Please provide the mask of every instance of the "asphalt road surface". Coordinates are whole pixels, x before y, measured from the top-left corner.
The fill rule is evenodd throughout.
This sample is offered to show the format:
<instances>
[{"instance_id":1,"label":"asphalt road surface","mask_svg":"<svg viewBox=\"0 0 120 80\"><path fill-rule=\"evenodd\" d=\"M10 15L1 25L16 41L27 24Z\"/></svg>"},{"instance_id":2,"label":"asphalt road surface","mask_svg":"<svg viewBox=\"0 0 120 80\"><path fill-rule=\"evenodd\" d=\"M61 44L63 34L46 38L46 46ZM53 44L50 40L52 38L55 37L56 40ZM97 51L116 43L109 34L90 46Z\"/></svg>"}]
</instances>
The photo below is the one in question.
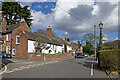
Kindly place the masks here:
<instances>
[{"instance_id":1,"label":"asphalt road surface","mask_svg":"<svg viewBox=\"0 0 120 80\"><path fill-rule=\"evenodd\" d=\"M74 59L63 61L61 61L53 63L47 64L48 63L44 64L43 64L39 62L34 62L32 63L31 61L31 64L32 67L27 68L23 65L26 65L31 66L28 64L27 63L29 62L22 62L25 64L19 64L19 61L18 64L23 66L20 66L23 68L16 68L20 70L16 70L15 71L14 66L18 65L17 64L13 64L13 63L8 66L8 71L1 76L4 78L108 78L108 77L104 71L99 70L99 68L97 66L97 62L93 61L93 57L89 57L85 58L80 58ZM36 65L37 66L32 66L32 65Z\"/></svg>"}]
</instances>

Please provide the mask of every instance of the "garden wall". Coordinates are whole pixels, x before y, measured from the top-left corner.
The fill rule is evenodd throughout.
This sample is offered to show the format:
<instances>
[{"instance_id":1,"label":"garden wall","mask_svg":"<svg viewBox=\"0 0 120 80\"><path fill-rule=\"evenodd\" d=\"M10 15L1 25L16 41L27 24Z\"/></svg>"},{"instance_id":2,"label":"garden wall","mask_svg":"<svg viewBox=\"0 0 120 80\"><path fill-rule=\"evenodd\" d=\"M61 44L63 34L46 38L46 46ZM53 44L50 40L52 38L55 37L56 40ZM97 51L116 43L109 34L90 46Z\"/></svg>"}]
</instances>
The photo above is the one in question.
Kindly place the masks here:
<instances>
[{"instance_id":1,"label":"garden wall","mask_svg":"<svg viewBox=\"0 0 120 80\"><path fill-rule=\"evenodd\" d=\"M74 58L74 55L76 54L45 54L45 61L54 61L67 60ZM29 54L27 59L29 60L40 61L44 61L44 54L39 54L31 53Z\"/></svg>"}]
</instances>

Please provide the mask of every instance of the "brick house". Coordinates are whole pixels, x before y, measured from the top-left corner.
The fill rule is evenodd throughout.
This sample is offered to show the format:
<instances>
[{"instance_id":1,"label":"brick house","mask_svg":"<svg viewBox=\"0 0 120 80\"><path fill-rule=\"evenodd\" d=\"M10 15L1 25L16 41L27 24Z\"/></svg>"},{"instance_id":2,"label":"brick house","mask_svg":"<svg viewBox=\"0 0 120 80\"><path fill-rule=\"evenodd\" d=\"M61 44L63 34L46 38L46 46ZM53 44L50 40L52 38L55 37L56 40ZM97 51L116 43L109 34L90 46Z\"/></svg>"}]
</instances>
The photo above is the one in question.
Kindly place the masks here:
<instances>
[{"instance_id":1,"label":"brick house","mask_svg":"<svg viewBox=\"0 0 120 80\"><path fill-rule=\"evenodd\" d=\"M3 20L1 24L2 30L0 33L1 33L2 38L4 42L1 46L1 51L7 54L11 54L16 58L20 58L27 59L29 54L29 53L33 53L36 52L35 45L36 41L35 40L40 37L41 38L45 40L46 42L46 48L39 52L49 54L61 53L64 53L65 51L65 44L66 44L68 49L67 50L68 53L73 52L71 53L75 53L76 49L74 48L78 45L73 46L72 42L67 42L67 39L63 40L62 38L57 38L53 36L52 35L52 29L50 25L47 29L47 31L46 36L36 34L32 33L31 29L30 28L27 24L24 19L21 19L21 21L19 23L10 25L8 26L5 18L3 18Z\"/></svg>"},{"instance_id":2,"label":"brick house","mask_svg":"<svg viewBox=\"0 0 120 80\"><path fill-rule=\"evenodd\" d=\"M28 41L24 34L23 33L24 31L28 31L31 32L31 29L30 28L24 20L25 19L21 19L20 23L15 24L11 25L8 26L5 18L3 18L3 20L1 24L2 30L1 35L3 39L4 43L2 45L2 50L0 51L7 53L8 54L12 54L16 56L14 57L18 57L26 59L27 55L26 57L28 45L27 42L28 44L27 40Z\"/></svg>"},{"instance_id":3,"label":"brick house","mask_svg":"<svg viewBox=\"0 0 120 80\"><path fill-rule=\"evenodd\" d=\"M30 28L24 20L25 19L21 19L20 23L15 24L11 25L8 26L5 18L3 18L3 20L1 24L2 30L1 35L3 39L4 43L1 45L2 47L1 51L7 54L12 54L14 57L19 58L27 59L27 58L29 54L29 53L33 53L36 52L35 45L36 41L35 40L40 37L44 39L47 43L46 42L47 47L43 50L40 52L45 53L52 53L50 54L61 52L62 54L62 45L60 45L60 44L57 40L53 39L51 39L51 30L53 30L49 27L48 26L47 32L47 36L38 35L33 33L32 33Z\"/></svg>"}]
</instances>

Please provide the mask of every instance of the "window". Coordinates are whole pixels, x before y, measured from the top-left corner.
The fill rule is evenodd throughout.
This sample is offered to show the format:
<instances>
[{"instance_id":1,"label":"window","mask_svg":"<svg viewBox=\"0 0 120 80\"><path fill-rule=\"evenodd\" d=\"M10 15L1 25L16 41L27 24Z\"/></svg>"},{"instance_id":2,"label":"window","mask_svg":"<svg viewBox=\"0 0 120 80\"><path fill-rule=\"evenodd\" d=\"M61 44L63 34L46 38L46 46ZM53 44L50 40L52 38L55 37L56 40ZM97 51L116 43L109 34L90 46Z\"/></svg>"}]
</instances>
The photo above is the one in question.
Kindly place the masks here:
<instances>
[{"instance_id":1,"label":"window","mask_svg":"<svg viewBox=\"0 0 120 80\"><path fill-rule=\"evenodd\" d=\"M12 55L15 56L15 49L12 49Z\"/></svg>"},{"instance_id":2,"label":"window","mask_svg":"<svg viewBox=\"0 0 120 80\"><path fill-rule=\"evenodd\" d=\"M20 37L18 36L16 36L16 44L20 44Z\"/></svg>"},{"instance_id":3,"label":"window","mask_svg":"<svg viewBox=\"0 0 120 80\"><path fill-rule=\"evenodd\" d=\"M10 33L8 33L6 37L6 41L10 41Z\"/></svg>"},{"instance_id":4,"label":"window","mask_svg":"<svg viewBox=\"0 0 120 80\"><path fill-rule=\"evenodd\" d=\"M10 54L10 46L6 46L6 54Z\"/></svg>"}]
</instances>

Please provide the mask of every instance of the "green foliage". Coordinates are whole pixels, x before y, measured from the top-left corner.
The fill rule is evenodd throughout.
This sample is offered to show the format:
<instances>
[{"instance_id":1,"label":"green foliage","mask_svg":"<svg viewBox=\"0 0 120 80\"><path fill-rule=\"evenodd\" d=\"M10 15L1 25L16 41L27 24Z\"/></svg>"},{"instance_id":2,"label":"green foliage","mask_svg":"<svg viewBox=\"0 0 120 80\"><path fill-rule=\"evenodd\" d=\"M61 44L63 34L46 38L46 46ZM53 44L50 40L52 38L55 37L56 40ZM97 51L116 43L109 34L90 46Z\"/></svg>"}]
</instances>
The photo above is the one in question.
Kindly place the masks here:
<instances>
[{"instance_id":1,"label":"green foliage","mask_svg":"<svg viewBox=\"0 0 120 80\"><path fill-rule=\"evenodd\" d=\"M115 45L111 46L103 46L103 50L110 49L118 49L118 46L113 46Z\"/></svg>"},{"instance_id":2,"label":"green foliage","mask_svg":"<svg viewBox=\"0 0 120 80\"><path fill-rule=\"evenodd\" d=\"M38 42L36 43L36 47L35 48L39 50L41 50L47 46L43 43L45 43L47 42L43 39L39 37L40 38L38 38L34 41Z\"/></svg>"},{"instance_id":3,"label":"green foliage","mask_svg":"<svg viewBox=\"0 0 120 80\"><path fill-rule=\"evenodd\" d=\"M95 37L93 33L88 33L84 35L83 35L81 39L81 42L89 42L92 46L94 43L94 37ZM99 37L96 36L96 41L98 41Z\"/></svg>"},{"instance_id":4,"label":"green foliage","mask_svg":"<svg viewBox=\"0 0 120 80\"><path fill-rule=\"evenodd\" d=\"M6 20L8 25L15 24L21 21L19 20L22 18L24 18L26 22L28 25L29 26L31 26L33 24L31 23L33 19L31 19L32 15L31 17L31 9L28 9L29 6L25 6L23 7L17 2L2 2L2 17L6 17Z\"/></svg>"},{"instance_id":5,"label":"green foliage","mask_svg":"<svg viewBox=\"0 0 120 80\"><path fill-rule=\"evenodd\" d=\"M67 44L64 44L65 50L66 54L67 52Z\"/></svg>"},{"instance_id":6,"label":"green foliage","mask_svg":"<svg viewBox=\"0 0 120 80\"><path fill-rule=\"evenodd\" d=\"M120 72L120 67L118 67L120 63L119 59L120 61L120 56L119 52L120 50L102 50L104 51L100 51L100 67L104 68L111 71L118 71L119 70Z\"/></svg>"},{"instance_id":7,"label":"green foliage","mask_svg":"<svg viewBox=\"0 0 120 80\"><path fill-rule=\"evenodd\" d=\"M78 41L78 44L80 44L80 41Z\"/></svg>"},{"instance_id":8,"label":"green foliage","mask_svg":"<svg viewBox=\"0 0 120 80\"><path fill-rule=\"evenodd\" d=\"M88 42L86 42L86 44L83 48L83 52L86 53L88 53L90 55L94 53L93 49L93 45L92 45Z\"/></svg>"},{"instance_id":9,"label":"green foliage","mask_svg":"<svg viewBox=\"0 0 120 80\"><path fill-rule=\"evenodd\" d=\"M69 37L68 39L67 37L67 41L70 41Z\"/></svg>"}]
</instances>

